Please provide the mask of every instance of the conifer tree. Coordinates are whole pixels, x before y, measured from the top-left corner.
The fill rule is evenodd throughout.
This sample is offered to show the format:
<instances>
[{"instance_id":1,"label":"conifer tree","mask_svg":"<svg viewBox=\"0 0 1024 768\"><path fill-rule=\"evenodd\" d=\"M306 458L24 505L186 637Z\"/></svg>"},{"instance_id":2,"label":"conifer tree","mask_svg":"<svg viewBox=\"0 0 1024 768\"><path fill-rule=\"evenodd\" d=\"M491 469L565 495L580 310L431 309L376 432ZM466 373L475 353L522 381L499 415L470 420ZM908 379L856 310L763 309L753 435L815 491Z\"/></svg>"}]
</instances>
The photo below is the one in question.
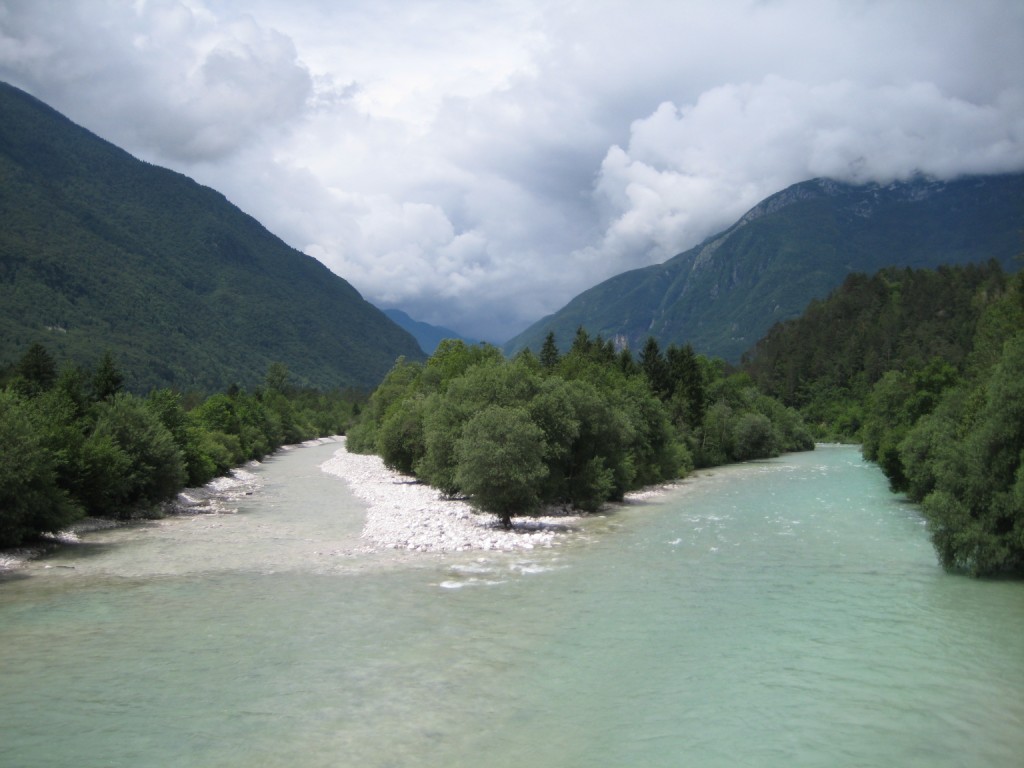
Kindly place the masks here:
<instances>
[{"instance_id":1,"label":"conifer tree","mask_svg":"<svg viewBox=\"0 0 1024 768\"><path fill-rule=\"evenodd\" d=\"M540 362L543 368L547 370L553 370L558 363L560 355L555 340L554 331L550 331L546 337L540 353Z\"/></svg>"}]
</instances>

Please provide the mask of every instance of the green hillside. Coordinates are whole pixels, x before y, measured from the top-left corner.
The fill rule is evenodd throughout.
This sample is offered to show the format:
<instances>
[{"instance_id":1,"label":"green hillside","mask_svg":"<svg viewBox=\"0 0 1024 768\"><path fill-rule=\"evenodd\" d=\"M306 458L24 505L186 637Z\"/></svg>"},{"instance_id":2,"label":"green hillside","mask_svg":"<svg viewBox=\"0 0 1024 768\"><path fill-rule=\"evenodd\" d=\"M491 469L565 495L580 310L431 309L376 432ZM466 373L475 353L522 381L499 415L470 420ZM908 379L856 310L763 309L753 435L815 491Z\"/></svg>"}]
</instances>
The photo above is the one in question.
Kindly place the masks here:
<instances>
[{"instance_id":1,"label":"green hillside","mask_svg":"<svg viewBox=\"0 0 1024 768\"><path fill-rule=\"evenodd\" d=\"M724 232L664 263L618 275L581 294L556 313L539 321L504 346L510 354L526 347L539 351L547 332L553 331L560 346L569 345L578 326L638 350L650 334L663 345L691 343L698 352L735 361L777 322L797 317L813 298L823 298L852 272L873 272L888 266L920 268L985 261L994 258L1010 271L1020 267L1013 259L1024 250L1024 174L968 178L945 182L918 179L886 185L851 185L819 179L798 184L766 199Z\"/></svg>"},{"instance_id":2,"label":"green hillside","mask_svg":"<svg viewBox=\"0 0 1024 768\"><path fill-rule=\"evenodd\" d=\"M109 349L125 373L129 388L140 391L167 385L207 391L259 382L272 362L284 363L300 383L319 387L376 385L401 354L413 360L424 357L415 340L320 263L290 247L218 193L174 172L145 163L76 125L31 96L5 83L0 88L0 366L12 364L35 342L43 343L56 359L91 364Z\"/></svg>"}]
</instances>

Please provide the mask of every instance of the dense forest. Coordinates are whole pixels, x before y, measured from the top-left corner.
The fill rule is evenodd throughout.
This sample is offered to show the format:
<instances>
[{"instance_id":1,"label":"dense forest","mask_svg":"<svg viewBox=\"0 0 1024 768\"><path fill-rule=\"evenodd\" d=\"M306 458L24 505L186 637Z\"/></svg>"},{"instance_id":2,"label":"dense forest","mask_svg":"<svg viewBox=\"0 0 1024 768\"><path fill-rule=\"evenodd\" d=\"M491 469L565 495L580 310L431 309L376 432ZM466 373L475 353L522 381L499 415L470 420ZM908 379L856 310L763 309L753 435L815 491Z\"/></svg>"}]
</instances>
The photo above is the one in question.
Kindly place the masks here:
<instances>
[{"instance_id":1,"label":"dense forest","mask_svg":"<svg viewBox=\"0 0 1024 768\"><path fill-rule=\"evenodd\" d=\"M919 503L943 566L977 575L1024 574L1024 274L1007 276L996 262L978 266L947 267L936 270L886 269L872 276L852 275L829 299L812 304L802 318L775 326L745 360L745 370L766 391L801 411L818 436L860 441L866 458L879 464L894 490Z\"/></svg>"},{"instance_id":2,"label":"dense forest","mask_svg":"<svg viewBox=\"0 0 1024 768\"><path fill-rule=\"evenodd\" d=\"M24 92L0 82L0 305L0 367L15 363L29 346L40 342L58 359L89 366L109 350L116 357L128 388L136 392L165 387L206 392L222 390L233 382L255 388L272 362L284 363L301 384L313 387L375 387L399 355L425 359L414 339L361 297L355 288L315 259L290 247L220 194L180 174L141 161L83 129Z\"/></svg>"},{"instance_id":3,"label":"dense forest","mask_svg":"<svg viewBox=\"0 0 1024 768\"><path fill-rule=\"evenodd\" d=\"M43 533L58 532L85 515L118 518L158 514L160 502L173 498L184 486L198 486L249 460L260 459L285 444L344 432L358 411L361 397L354 391L323 392L291 386L287 368L281 364L270 365L262 387L248 393L232 387L229 391L203 398L160 388L143 397L125 391L123 376L111 355L106 353L92 370L69 363L59 371L49 351L36 343L4 375L5 386L0 391L0 547L16 546Z\"/></svg>"},{"instance_id":4,"label":"dense forest","mask_svg":"<svg viewBox=\"0 0 1024 768\"><path fill-rule=\"evenodd\" d=\"M651 338L636 360L628 349L617 353L611 341L591 337L580 328L566 354L560 355L553 335L549 335L538 356L526 351L509 360L495 347L445 340L425 364L400 360L373 395L347 440L350 450L377 453L389 467L413 475L450 496L465 495L481 510L496 513L507 527L513 515L528 513L545 504L564 504L589 512L635 488L679 477L692 468L776 455L780 452L813 448L812 438L795 411L758 392L746 374L726 375L724 364L694 354L692 348L670 346L664 353Z\"/></svg>"}]
</instances>

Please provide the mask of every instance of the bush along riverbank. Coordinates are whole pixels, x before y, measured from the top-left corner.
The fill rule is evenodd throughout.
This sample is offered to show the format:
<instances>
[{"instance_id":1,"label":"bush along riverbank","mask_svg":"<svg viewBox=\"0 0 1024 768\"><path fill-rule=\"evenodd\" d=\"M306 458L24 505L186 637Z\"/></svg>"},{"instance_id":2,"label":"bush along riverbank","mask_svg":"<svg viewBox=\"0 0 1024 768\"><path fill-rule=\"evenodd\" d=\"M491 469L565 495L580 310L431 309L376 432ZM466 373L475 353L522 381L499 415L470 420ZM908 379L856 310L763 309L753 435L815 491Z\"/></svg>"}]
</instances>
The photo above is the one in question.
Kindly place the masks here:
<instances>
[{"instance_id":1,"label":"bush along riverbank","mask_svg":"<svg viewBox=\"0 0 1024 768\"><path fill-rule=\"evenodd\" d=\"M160 514L161 503L175 497L182 488L201 486L246 462L262 458L283 445L345 432L358 410L361 397L355 392L302 390L288 385L289 373L283 365L271 365L263 385L250 393L235 389L208 397L186 396L168 389L156 390L143 397L125 391L116 363L107 354L92 371L70 365L59 371L45 348L35 344L7 374L0 395L0 547L17 547L43 534L65 530L84 517L119 519Z\"/></svg>"},{"instance_id":2,"label":"bush along riverbank","mask_svg":"<svg viewBox=\"0 0 1024 768\"><path fill-rule=\"evenodd\" d=\"M863 457L878 464L894 490L919 503L940 561L946 569L978 576L1024 576L1024 272L1007 276L995 261L985 265L946 267L935 270L886 269L872 276L853 275L826 300L812 303L803 317L776 325L745 360L745 367L762 388L800 411L820 436L862 442Z\"/></svg>"},{"instance_id":3,"label":"bush along riverbank","mask_svg":"<svg viewBox=\"0 0 1024 768\"><path fill-rule=\"evenodd\" d=\"M759 393L745 374L728 374L723 363L695 355L690 347L670 347L664 354L652 338L636 360L628 350L616 351L611 341L590 338L581 328L563 356L550 334L539 357L527 351L508 361L495 347L445 340L426 364L399 361L373 395L348 437L349 451L379 454L387 467L419 479L449 497L465 497L476 509L495 514L506 529L516 515L529 515L553 505L591 513L608 501L621 501L627 492L682 477L693 468L773 456L782 452L814 448L812 439L796 412Z\"/></svg>"}]
</instances>

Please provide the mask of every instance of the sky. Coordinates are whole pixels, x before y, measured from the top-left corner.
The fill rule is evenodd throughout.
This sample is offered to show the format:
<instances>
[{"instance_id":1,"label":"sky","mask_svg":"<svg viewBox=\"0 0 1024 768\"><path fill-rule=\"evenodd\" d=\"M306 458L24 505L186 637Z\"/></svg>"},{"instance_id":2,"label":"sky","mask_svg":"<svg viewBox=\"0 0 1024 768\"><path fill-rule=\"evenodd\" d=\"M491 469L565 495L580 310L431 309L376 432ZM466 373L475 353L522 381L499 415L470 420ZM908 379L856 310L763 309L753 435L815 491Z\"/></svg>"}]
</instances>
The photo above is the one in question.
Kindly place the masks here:
<instances>
[{"instance_id":1,"label":"sky","mask_svg":"<svg viewBox=\"0 0 1024 768\"><path fill-rule=\"evenodd\" d=\"M323 262L375 304L499 344L607 277L668 259L728 226L765 197L799 181L821 176L857 182L1024 171L1024 1L1011 0L561 0L0 0L0 78L26 90L81 125L147 161L177 170L219 191L289 244Z\"/></svg>"}]
</instances>

